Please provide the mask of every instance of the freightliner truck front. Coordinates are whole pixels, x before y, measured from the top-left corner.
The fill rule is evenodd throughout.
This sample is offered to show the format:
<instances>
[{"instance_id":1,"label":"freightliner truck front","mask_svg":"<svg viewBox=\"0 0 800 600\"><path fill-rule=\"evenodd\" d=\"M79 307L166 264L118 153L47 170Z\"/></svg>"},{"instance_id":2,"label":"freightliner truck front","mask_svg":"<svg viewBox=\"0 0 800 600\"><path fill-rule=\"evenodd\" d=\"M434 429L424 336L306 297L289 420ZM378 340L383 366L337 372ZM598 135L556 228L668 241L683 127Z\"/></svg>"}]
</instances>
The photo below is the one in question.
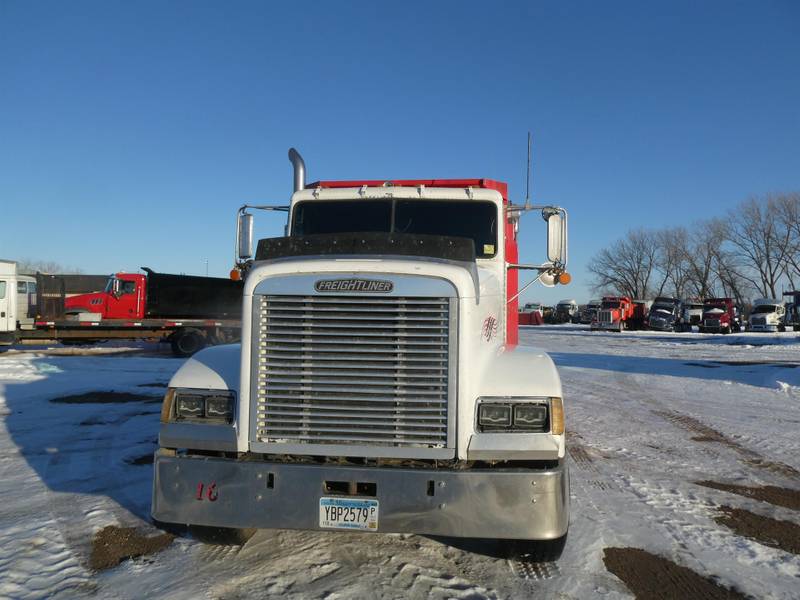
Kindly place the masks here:
<instances>
[{"instance_id":1,"label":"freightliner truck front","mask_svg":"<svg viewBox=\"0 0 800 600\"><path fill-rule=\"evenodd\" d=\"M503 540L541 560L558 559L566 539L569 520L569 483L565 452L564 402L559 374L547 353L518 342L518 273L530 269L532 279L548 285L567 283L566 212L559 207L510 204L505 183L485 179L390 181L322 181L306 185L304 160L292 149L295 190L288 207L241 207L237 233L238 263L245 277L241 344L208 348L194 355L173 376L165 396L155 462L152 515L157 522L192 526L204 538L244 538L256 528L401 532L449 537ZM547 262L532 265L518 264L517 232L521 215L530 210L540 212L547 226ZM264 239L251 251L254 208L278 208L288 211L286 237Z\"/></svg>"}]
</instances>

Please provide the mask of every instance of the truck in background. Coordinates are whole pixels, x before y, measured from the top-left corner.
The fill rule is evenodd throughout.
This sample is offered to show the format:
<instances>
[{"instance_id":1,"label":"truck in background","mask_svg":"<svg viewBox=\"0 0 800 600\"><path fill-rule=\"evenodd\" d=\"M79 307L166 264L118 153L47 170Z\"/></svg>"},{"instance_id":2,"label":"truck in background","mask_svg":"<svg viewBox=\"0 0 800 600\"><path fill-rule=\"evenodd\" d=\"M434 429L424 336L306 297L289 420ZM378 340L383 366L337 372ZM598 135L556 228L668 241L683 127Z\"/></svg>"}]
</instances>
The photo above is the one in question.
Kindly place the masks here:
<instances>
[{"instance_id":1,"label":"truck in background","mask_svg":"<svg viewBox=\"0 0 800 600\"><path fill-rule=\"evenodd\" d=\"M682 323L683 306L679 298L668 297L656 297L651 308L648 323L649 328L662 331L675 331L680 330Z\"/></svg>"},{"instance_id":2,"label":"truck in background","mask_svg":"<svg viewBox=\"0 0 800 600\"><path fill-rule=\"evenodd\" d=\"M555 308L554 318L556 323L577 322L578 312L578 304L576 300L572 299L566 299L558 302Z\"/></svg>"},{"instance_id":3,"label":"truck in background","mask_svg":"<svg viewBox=\"0 0 800 600\"><path fill-rule=\"evenodd\" d=\"M704 307L703 303L695 300L683 299L682 306L681 325L680 329L687 332L691 332L694 326L700 326L702 322Z\"/></svg>"},{"instance_id":4,"label":"truck in background","mask_svg":"<svg viewBox=\"0 0 800 600\"><path fill-rule=\"evenodd\" d=\"M588 302L582 309L580 313L579 323L584 324L591 324L601 306L603 300L597 299L593 299Z\"/></svg>"},{"instance_id":5,"label":"truck in background","mask_svg":"<svg viewBox=\"0 0 800 600\"><path fill-rule=\"evenodd\" d=\"M530 325L543 325L543 311L541 303L527 303L519 309L519 325L529 326Z\"/></svg>"},{"instance_id":6,"label":"truck in background","mask_svg":"<svg viewBox=\"0 0 800 600\"><path fill-rule=\"evenodd\" d=\"M759 298L754 301L752 309L748 318L748 330L756 332L776 332L785 330L786 307L783 301L779 299L769 298Z\"/></svg>"},{"instance_id":7,"label":"truck in background","mask_svg":"<svg viewBox=\"0 0 800 600\"><path fill-rule=\"evenodd\" d=\"M144 267L145 274L131 273L117 273L109 277L102 292L67 295L64 276L37 275L41 290L30 327L19 327L14 334L12 342L43 343L54 341L69 345L94 343L111 339L145 339L164 340L170 343L174 355L181 357L189 356L207 345L214 345L237 340L241 329L242 282L228 279L157 273Z\"/></svg>"},{"instance_id":8,"label":"truck in background","mask_svg":"<svg viewBox=\"0 0 800 600\"><path fill-rule=\"evenodd\" d=\"M788 329L790 327L795 331L800 331L800 291L788 291L783 294L784 297L790 297L791 301L786 304L786 310L785 325Z\"/></svg>"},{"instance_id":9,"label":"truck in background","mask_svg":"<svg viewBox=\"0 0 800 600\"><path fill-rule=\"evenodd\" d=\"M646 329L650 311L651 301L635 299L632 300L633 308L633 313L628 319L625 324L626 329L633 330L641 330Z\"/></svg>"},{"instance_id":10,"label":"truck in background","mask_svg":"<svg viewBox=\"0 0 800 600\"><path fill-rule=\"evenodd\" d=\"M253 260L252 239L253 216L246 205L239 210L238 263L246 274L241 344L205 349L186 362L173 377L166 392L154 469L152 516L157 522L190 525L208 540L225 533L242 540L256 527L361 532L389 532L504 540L504 548L522 545L534 560L555 560L562 552L569 525L569 495L562 388L556 367L543 351L520 344L518 333L518 271L529 270L547 284L566 283L566 212L559 207L510 204L505 183L484 179L321 181L305 186L305 163L293 148L289 154L295 169L295 190L288 205L287 237L260 240ZM539 211L548 226L547 263L519 264L517 245L518 219L529 210Z\"/></svg>"},{"instance_id":11,"label":"truck in background","mask_svg":"<svg viewBox=\"0 0 800 600\"><path fill-rule=\"evenodd\" d=\"M737 332L741 330L741 323L738 309L733 298L706 298L704 302L703 316L701 324L699 327L699 333L717 333L728 334L732 332Z\"/></svg>"},{"instance_id":12,"label":"truck in background","mask_svg":"<svg viewBox=\"0 0 800 600\"><path fill-rule=\"evenodd\" d=\"M593 330L609 330L621 332L627 327L627 321L634 315L634 308L633 301L628 297L621 297L607 296L602 299L600 308L590 327Z\"/></svg>"},{"instance_id":13,"label":"truck in background","mask_svg":"<svg viewBox=\"0 0 800 600\"><path fill-rule=\"evenodd\" d=\"M32 276L19 274L17 262L5 260L0 260L0 345L6 346L15 343L18 330L24 330L33 329L37 303L37 292L36 279Z\"/></svg>"}]
</instances>

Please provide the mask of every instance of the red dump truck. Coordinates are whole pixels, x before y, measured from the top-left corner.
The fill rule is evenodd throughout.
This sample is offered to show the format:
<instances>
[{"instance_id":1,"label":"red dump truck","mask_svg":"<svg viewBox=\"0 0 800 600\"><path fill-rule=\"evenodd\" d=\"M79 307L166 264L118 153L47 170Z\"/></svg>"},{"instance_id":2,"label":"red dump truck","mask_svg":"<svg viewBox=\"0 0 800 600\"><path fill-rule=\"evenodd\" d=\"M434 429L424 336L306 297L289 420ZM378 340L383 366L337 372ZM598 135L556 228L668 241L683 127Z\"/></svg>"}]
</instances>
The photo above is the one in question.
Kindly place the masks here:
<instances>
[{"instance_id":1,"label":"red dump truck","mask_svg":"<svg viewBox=\"0 0 800 600\"><path fill-rule=\"evenodd\" d=\"M628 322L634 317L634 304L630 297L614 297L608 296L603 298L600 309L597 312L591 324L591 329L595 330L599 329L617 331L622 331L628 327Z\"/></svg>"},{"instance_id":2,"label":"red dump truck","mask_svg":"<svg viewBox=\"0 0 800 600\"><path fill-rule=\"evenodd\" d=\"M156 339L169 341L175 356L189 356L206 346L239 340L241 326L242 282L228 279L157 273L144 267L145 274L133 273L117 273L108 278L104 291L66 297L58 278L48 276L39 278L39 302L34 329L17 331L17 341L30 342L53 340L68 344L85 344L112 339Z\"/></svg>"}]
</instances>

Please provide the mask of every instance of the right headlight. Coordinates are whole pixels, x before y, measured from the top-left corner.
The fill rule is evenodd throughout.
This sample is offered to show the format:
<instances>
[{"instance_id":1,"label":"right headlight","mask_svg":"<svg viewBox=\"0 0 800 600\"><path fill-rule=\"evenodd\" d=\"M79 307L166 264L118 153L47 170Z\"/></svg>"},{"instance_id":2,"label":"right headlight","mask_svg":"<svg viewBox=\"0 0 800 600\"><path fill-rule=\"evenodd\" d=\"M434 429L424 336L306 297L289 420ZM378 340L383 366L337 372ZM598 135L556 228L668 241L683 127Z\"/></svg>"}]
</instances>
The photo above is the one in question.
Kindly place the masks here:
<instances>
[{"instance_id":1,"label":"right headlight","mask_svg":"<svg viewBox=\"0 0 800 600\"><path fill-rule=\"evenodd\" d=\"M476 427L480 432L543 433L549 432L555 435L560 435L564 433L564 425L563 406L561 398L523 397L480 397L477 404Z\"/></svg>"},{"instance_id":2,"label":"right headlight","mask_svg":"<svg viewBox=\"0 0 800 600\"><path fill-rule=\"evenodd\" d=\"M162 410L162 422L181 421L210 424L225 423L231 424L234 419L236 394L227 390L206 390L171 388L167 392Z\"/></svg>"}]
</instances>

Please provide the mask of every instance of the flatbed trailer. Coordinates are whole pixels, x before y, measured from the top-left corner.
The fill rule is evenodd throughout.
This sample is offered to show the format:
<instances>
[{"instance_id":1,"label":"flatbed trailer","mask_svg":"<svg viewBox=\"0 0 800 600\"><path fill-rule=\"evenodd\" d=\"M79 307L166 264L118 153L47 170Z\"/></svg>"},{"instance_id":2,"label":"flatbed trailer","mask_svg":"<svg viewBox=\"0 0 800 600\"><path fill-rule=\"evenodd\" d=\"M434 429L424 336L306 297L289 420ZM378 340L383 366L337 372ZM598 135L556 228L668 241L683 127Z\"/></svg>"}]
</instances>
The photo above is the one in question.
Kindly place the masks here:
<instances>
[{"instance_id":1,"label":"flatbed trailer","mask_svg":"<svg viewBox=\"0 0 800 600\"><path fill-rule=\"evenodd\" d=\"M176 356L189 356L207 345L213 345L238 341L240 336L241 319L212 320L202 319L176 319L110 320L91 320L61 319L63 320L36 321L34 329L21 330L17 331L17 341L21 343L31 343L53 341L69 344L85 344L112 339L150 339L169 341Z\"/></svg>"}]
</instances>

